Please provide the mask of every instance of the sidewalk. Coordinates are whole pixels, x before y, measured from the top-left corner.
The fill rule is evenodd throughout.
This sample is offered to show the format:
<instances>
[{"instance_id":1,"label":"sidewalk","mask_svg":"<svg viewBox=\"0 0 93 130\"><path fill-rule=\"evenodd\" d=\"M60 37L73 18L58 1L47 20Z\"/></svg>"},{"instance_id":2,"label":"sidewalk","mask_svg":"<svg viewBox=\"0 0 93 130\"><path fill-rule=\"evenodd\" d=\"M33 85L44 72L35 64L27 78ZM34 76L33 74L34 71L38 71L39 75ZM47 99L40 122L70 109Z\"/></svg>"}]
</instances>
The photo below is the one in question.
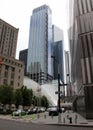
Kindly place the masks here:
<instances>
[{"instance_id":1,"label":"sidewalk","mask_svg":"<svg viewBox=\"0 0 93 130\"><path fill-rule=\"evenodd\" d=\"M28 115L20 117L13 117L9 115L3 116L5 115L0 115L0 119L4 119L17 121L29 123L31 122L32 123L42 124L55 125L71 126L77 127L81 126L86 127L93 127L93 120L87 120L83 117L80 115L76 113L70 113L72 112L66 113L61 113L61 116L56 116L52 117L54 116L50 116L49 117L48 112L44 112L46 113L32 114L34 115ZM73 120L70 120L71 118ZM69 118L70 116L70 119Z\"/></svg>"},{"instance_id":2,"label":"sidewalk","mask_svg":"<svg viewBox=\"0 0 93 130\"><path fill-rule=\"evenodd\" d=\"M80 115L76 113L62 113L60 117L59 116L55 116L53 117L48 115L48 113L42 113L38 115L40 116L31 121L34 123L46 124L59 125L74 126L83 126L87 127L85 126L92 127L93 127L93 120L87 120L83 117ZM69 117L71 117L70 120ZM71 120L70 121L71 118L73 119Z\"/></svg>"}]
</instances>

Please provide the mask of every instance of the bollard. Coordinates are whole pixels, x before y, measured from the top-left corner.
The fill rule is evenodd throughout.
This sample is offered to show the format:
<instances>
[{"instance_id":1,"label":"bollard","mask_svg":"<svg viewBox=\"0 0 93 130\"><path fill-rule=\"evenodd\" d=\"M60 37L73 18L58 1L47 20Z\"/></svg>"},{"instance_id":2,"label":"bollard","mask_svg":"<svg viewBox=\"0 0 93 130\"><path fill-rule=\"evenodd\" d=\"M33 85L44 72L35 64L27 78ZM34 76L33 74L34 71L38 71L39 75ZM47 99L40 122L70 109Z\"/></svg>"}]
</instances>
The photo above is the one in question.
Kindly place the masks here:
<instances>
[{"instance_id":1,"label":"bollard","mask_svg":"<svg viewBox=\"0 0 93 130\"><path fill-rule=\"evenodd\" d=\"M26 112L26 118L28 118L28 112Z\"/></svg>"},{"instance_id":2,"label":"bollard","mask_svg":"<svg viewBox=\"0 0 93 130\"><path fill-rule=\"evenodd\" d=\"M15 117L15 113L13 111L13 117Z\"/></svg>"},{"instance_id":3,"label":"bollard","mask_svg":"<svg viewBox=\"0 0 93 130\"><path fill-rule=\"evenodd\" d=\"M45 120L46 118L46 113L44 116Z\"/></svg>"},{"instance_id":4,"label":"bollard","mask_svg":"<svg viewBox=\"0 0 93 130\"><path fill-rule=\"evenodd\" d=\"M37 116L38 120L40 117L40 115L38 113Z\"/></svg>"},{"instance_id":5,"label":"bollard","mask_svg":"<svg viewBox=\"0 0 93 130\"><path fill-rule=\"evenodd\" d=\"M53 120L53 113L51 116Z\"/></svg>"},{"instance_id":6,"label":"bollard","mask_svg":"<svg viewBox=\"0 0 93 130\"><path fill-rule=\"evenodd\" d=\"M77 123L77 115L75 115L75 123Z\"/></svg>"},{"instance_id":7,"label":"bollard","mask_svg":"<svg viewBox=\"0 0 93 130\"><path fill-rule=\"evenodd\" d=\"M65 125L65 118L63 118L63 122Z\"/></svg>"},{"instance_id":8,"label":"bollard","mask_svg":"<svg viewBox=\"0 0 93 130\"><path fill-rule=\"evenodd\" d=\"M21 119L22 117L22 115L20 111L19 116Z\"/></svg>"}]
</instances>

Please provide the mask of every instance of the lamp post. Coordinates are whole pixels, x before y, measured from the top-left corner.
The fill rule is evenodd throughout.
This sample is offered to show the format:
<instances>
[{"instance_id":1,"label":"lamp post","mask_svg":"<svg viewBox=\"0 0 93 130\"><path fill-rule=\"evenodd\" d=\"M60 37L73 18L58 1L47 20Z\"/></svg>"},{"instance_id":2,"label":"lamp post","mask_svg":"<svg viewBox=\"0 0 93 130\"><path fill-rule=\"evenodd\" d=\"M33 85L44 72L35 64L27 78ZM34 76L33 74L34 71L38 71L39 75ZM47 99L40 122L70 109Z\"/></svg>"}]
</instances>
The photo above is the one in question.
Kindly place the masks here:
<instances>
[{"instance_id":1,"label":"lamp post","mask_svg":"<svg viewBox=\"0 0 93 130\"><path fill-rule=\"evenodd\" d=\"M61 123L61 112L60 99L60 93L62 93L60 90L60 86L66 86L68 84L64 84L64 81L62 85L60 82L60 73L59 64L55 57L56 56L52 56L50 57L54 59L54 64L56 60L57 64L58 64L58 92L55 94L58 94L58 123Z\"/></svg>"},{"instance_id":2,"label":"lamp post","mask_svg":"<svg viewBox=\"0 0 93 130\"><path fill-rule=\"evenodd\" d=\"M61 123L61 114L59 113L61 113L60 100L60 75L59 68L59 64L55 57L56 56L52 56L50 57L54 59L54 71L55 69L55 60L57 62L58 66L58 92L55 94L58 94L58 123Z\"/></svg>"}]
</instances>

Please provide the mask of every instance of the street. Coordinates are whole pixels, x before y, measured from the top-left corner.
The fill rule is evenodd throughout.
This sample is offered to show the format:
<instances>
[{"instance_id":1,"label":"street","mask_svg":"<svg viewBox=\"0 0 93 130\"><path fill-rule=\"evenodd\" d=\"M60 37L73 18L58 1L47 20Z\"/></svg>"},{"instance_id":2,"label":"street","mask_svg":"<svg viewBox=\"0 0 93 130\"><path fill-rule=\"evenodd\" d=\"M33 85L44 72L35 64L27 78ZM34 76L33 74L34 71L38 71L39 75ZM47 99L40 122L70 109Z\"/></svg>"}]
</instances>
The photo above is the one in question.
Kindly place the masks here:
<instances>
[{"instance_id":1,"label":"street","mask_svg":"<svg viewBox=\"0 0 93 130\"><path fill-rule=\"evenodd\" d=\"M78 127L64 126L50 125L37 124L31 123L26 123L15 121L8 120L2 119L0 119L0 130L52 130L50 129L55 130L93 130L92 126L91 128L87 127Z\"/></svg>"}]
</instances>

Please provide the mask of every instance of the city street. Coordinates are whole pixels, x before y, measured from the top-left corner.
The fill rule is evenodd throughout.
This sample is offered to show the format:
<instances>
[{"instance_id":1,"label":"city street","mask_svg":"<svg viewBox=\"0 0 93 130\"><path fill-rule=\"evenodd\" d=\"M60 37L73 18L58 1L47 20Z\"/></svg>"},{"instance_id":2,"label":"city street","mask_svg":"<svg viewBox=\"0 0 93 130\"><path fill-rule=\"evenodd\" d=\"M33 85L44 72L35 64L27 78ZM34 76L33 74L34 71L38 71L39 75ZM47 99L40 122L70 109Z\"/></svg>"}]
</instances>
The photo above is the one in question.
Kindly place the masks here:
<instances>
[{"instance_id":1,"label":"city street","mask_svg":"<svg viewBox=\"0 0 93 130\"><path fill-rule=\"evenodd\" d=\"M50 129L55 130L93 130L93 128L85 127L79 127L65 126L51 125L36 124L32 123L28 123L13 121L4 119L0 119L0 130L52 130Z\"/></svg>"}]
</instances>

